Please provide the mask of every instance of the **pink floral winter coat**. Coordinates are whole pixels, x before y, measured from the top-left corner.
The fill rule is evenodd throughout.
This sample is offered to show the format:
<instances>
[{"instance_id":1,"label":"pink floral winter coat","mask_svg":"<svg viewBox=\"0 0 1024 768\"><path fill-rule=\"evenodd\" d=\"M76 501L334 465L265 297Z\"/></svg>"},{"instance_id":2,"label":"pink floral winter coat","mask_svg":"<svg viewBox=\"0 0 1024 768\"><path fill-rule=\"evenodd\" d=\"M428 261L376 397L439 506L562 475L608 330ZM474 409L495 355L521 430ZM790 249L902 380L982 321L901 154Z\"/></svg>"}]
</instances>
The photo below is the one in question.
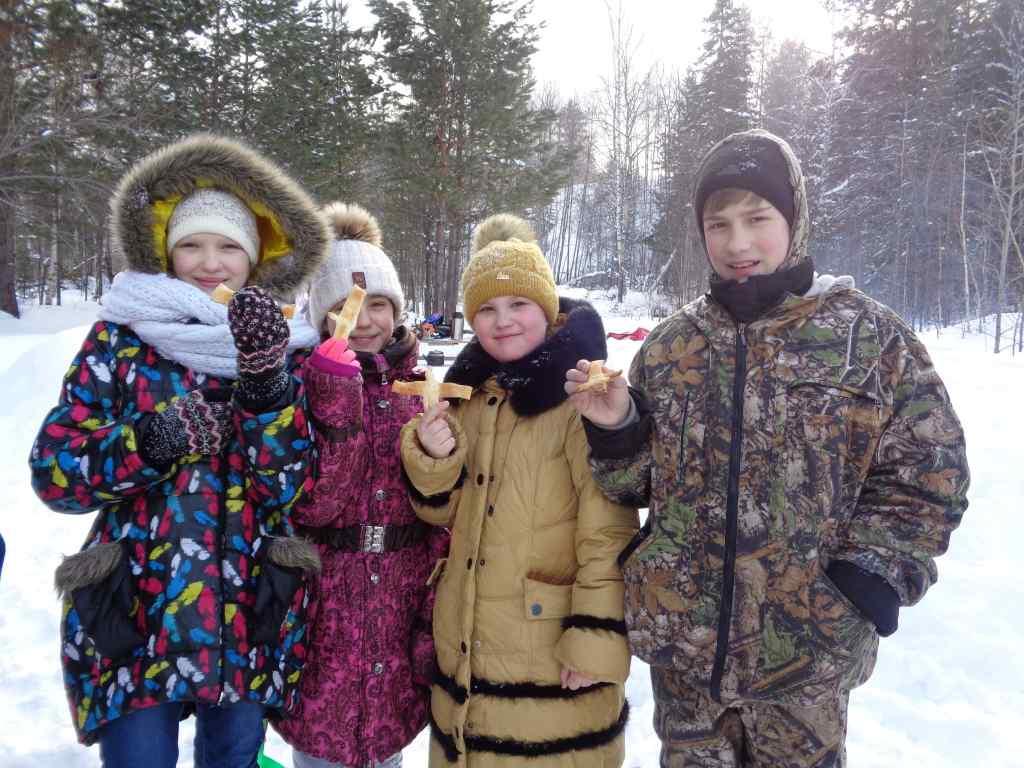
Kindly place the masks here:
<instances>
[{"instance_id":1,"label":"pink floral winter coat","mask_svg":"<svg viewBox=\"0 0 1024 768\"><path fill-rule=\"evenodd\" d=\"M296 750L346 765L362 765L387 758L410 743L427 722L434 652L430 626L434 592L426 585L436 561L447 554L448 534L444 529L428 529L415 545L384 553L344 551L318 543L322 564L320 579L311 590L311 633L299 707L290 718L276 722L275 727ZM407 526L417 523L402 474L399 445L401 427L422 409L419 398L395 395L389 386L395 379L411 380L418 353L418 341L402 326L394 340L380 355L358 354L363 374L350 379L331 372L331 364L315 352L306 365L304 375L319 457L316 487L294 514L295 522L315 538L325 530L366 524Z\"/></svg>"}]
</instances>

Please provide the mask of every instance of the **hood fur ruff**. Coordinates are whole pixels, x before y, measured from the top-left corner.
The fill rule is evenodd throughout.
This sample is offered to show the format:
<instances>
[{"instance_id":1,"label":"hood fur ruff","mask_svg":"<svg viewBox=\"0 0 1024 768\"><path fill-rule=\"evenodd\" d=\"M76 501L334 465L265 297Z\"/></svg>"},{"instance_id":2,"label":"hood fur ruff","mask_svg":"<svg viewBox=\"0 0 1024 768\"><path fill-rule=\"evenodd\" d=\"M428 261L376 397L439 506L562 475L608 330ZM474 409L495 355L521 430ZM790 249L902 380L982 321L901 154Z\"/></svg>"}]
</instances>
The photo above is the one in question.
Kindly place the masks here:
<instances>
[{"instance_id":1,"label":"hood fur ruff","mask_svg":"<svg viewBox=\"0 0 1024 768\"><path fill-rule=\"evenodd\" d=\"M559 298L559 322L554 333L532 352L519 360L508 363L499 363L487 353L476 339L469 343L458 356L444 380L477 388L494 375L499 385L510 393L509 402L519 416L533 416L555 408L568 398L564 388L566 370L575 366L580 359L595 360L607 358L607 348L603 324L598 313L587 301Z\"/></svg>"},{"instance_id":2,"label":"hood fur ruff","mask_svg":"<svg viewBox=\"0 0 1024 768\"><path fill-rule=\"evenodd\" d=\"M153 241L151 203L178 194L186 196L196 189L196 179L204 179L243 198L263 204L276 215L292 246L290 254L258 265L253 271L251 282L283 297L291 293L326 259L330 241L327 225L307 193L279 167L241 142L212 134L198 134L163 148L142 159L122 178L111 200L111 235L113 250L120 266L147 273L161 273L163 269Z\"/></svg>"}]
</instances>

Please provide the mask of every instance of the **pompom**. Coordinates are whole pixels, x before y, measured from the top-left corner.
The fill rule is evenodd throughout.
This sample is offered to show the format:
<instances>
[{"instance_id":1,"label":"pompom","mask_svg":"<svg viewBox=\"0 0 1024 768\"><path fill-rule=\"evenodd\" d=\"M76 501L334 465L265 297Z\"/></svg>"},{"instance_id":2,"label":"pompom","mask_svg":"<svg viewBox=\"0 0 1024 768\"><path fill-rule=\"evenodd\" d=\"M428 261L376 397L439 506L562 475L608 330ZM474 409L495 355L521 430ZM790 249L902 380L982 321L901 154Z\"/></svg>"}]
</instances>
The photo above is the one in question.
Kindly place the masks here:
<instances>
[{"instance_id":1,"label":"pompom","mask_svg":"<svg viewBox=\"0 0 1024 768\"><path fill-rule=\"evenodd\" d=\"M382 239L380 227L375 217L362 207L354 204L348 204L341 202L333 202L323 207L322 212L331 228L334 238L338 240L355 240L365 242L380 248Z\"/></svg>"},{"instance_id":2,"label":"pompom","mask_svg":"<svg viewBox=\"0 0 1024 768\"><path fill-rule=\"evenodd\" d=\"M536 242L537 238L530 224L521 218L510 214L497 214L489 217L479 224L474 231L472 241L471 252L476 253L490 243L496 241L505 241L514 239L526 242Z\"/></svg>"}]
</instances>

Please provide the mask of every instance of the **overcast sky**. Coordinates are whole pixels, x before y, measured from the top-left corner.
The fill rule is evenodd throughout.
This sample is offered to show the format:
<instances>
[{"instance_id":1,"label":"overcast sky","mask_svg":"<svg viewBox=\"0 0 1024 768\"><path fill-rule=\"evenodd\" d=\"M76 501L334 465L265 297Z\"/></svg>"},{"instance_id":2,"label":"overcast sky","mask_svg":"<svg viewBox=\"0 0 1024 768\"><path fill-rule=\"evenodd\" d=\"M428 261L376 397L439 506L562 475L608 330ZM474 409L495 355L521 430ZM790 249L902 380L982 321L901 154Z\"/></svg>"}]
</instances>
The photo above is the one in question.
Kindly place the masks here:
<instances>
[{"instance_id":1,"label":"overcast sky","mask_svg":"<svg viewBox=\"0 0 1024 768\"><path fill-rule=\"evenodd\" d=\"M582 95L599 88L610 64L609 18L605 0L534 0L534 19L544 24L533 64L539 85L554 81L563 96ZM698 57L703 37L703 20L710 12L714 0L623 0L624 14L633 31L638 72L659 62L666 70L683 72ZM756 27L769 26L776 41L788 38L804 41L811 49L824 53L830 50L830 20L819 0L748 0ZM354 26L367 26L374 21L362 0L351 0L349 22Z\"/></svg>"}]
</instances>

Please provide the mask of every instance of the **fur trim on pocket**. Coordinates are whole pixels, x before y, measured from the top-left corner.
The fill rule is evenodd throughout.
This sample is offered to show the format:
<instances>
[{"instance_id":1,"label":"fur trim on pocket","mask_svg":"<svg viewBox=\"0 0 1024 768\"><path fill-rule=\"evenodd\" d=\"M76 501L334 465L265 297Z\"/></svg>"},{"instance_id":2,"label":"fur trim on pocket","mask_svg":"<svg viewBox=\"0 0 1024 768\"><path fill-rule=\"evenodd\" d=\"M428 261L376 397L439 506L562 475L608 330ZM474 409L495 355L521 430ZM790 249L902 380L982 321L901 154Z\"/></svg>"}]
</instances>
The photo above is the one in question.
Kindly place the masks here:
<instances>
[{"instance_id":1,"label":"fur trim on pocket","mask_svg":"<svg viewBox=\"0 0 1024 768\"><path fill-rule=\"evenodd\" d=\"M55 572L54 586L60 599L68 599L73 591L82 587L98 584L108 577L119 565L124 555L123 544L119 541L113 541L94 546L69 557L65 557Z\"/></svg>"},{"instance_id":2,"label":"fur trim on pocket","mask_svg":"<svg viewBox=\"0 0 1024 768\"><path fill-rule=\"evenodd\" d=\"M307 540L297 537L268 537L269 541L266 556L272 562L282 567L299 569L306 573L319 573L322 567L320 557L316 548Z\"/></svg>"}]
</instances>

